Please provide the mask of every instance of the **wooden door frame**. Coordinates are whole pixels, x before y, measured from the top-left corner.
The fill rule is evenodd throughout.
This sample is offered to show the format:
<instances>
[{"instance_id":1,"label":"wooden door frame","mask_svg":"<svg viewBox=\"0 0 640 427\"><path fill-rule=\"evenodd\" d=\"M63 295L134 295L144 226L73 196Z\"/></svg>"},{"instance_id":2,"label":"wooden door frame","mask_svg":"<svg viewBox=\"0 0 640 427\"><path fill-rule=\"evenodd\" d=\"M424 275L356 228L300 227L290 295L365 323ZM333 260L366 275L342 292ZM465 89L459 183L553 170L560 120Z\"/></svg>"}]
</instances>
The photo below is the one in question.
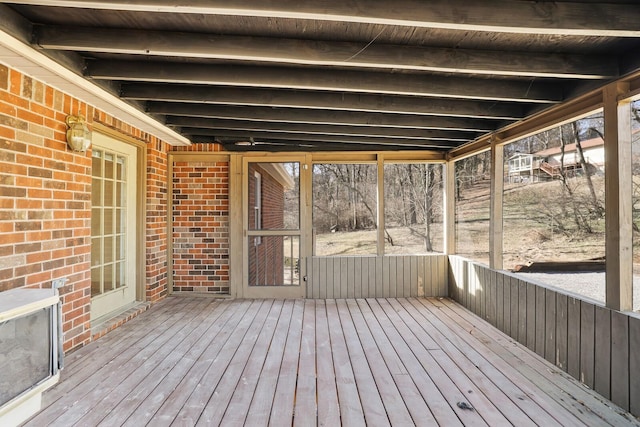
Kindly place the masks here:
<instances>
[{"instance_id":1,"label":"wooden door frame","mask_svg":"<svg viewBox=\"0 0 640 427\"><path fill-rule=\"evenodd\" d=\"M242 205L241 215L239 222L241 233L232 233L239 237L241 252L232 251L232 256L239 256L242 263L241 269L242 275L240 286L236 288L236 296L246 298L304 298L306 294L306 288L304 280L306 269L305 257L311 253L307 252L308 232L309 226L308 222L310 214L308 202L310 198L309 192L310 186L309 178L310 164L310 157L302 153L288 153L284 154L274 153L250 153L237 157L235 166L235 175L240 177L236 182L234 195ZM248 167L250 163L285 163L287 162L296 162L300 164L299 175L299 227L294 234L299 237L299 271L300 281L299 285L285 286L257 286L249 287L248 281L249 277L247 233L248 227L248 200L249 184ZM264 230L265 235L274 234L269 230ZM237 173L239 168L240 174Z\"/></svg>"},{"instance_id":2,"label":"wooden door frame","mask_svg":"<svg viewBox=\"0 0 640 427\"><path fill-rule=\"evenodd\" d=\"M118 131L99 123L92 123L92 133L98 133L123 143L134 147L136 151L136 164L134 165L136 174L135 180L132 180L136 187L136 194L134 210L135 220L136 224L146 224L146 214L147 210L146 203L146 194L147 176L146 171L147 155L145 143L128 136ZM140 225L135 232L135 250L137 262L135 264L135 301L147 301L146 288L146 275L145 264L141 261L146 259L146 227Z\"/></svg>"}]
</instances>

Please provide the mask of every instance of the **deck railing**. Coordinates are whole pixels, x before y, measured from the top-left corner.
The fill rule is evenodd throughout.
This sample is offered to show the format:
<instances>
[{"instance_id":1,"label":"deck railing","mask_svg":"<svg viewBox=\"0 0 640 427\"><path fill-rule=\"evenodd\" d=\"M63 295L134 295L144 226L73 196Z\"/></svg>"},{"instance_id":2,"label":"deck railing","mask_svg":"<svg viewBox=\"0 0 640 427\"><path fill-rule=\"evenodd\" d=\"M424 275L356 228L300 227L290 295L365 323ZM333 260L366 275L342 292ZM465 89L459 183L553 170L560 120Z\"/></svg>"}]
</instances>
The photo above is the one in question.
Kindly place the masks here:
<instances>
[{"instance_id":1,"label":"deck railing","mask_svg":"<svg viewBox=\"0 0 640 427\"><path fill-rule=\"evenodd\" d=\"M531 281L524 280L519 276L503 271L494 270L458 256L449 256L449 293L452 298L500 330L557 366L613 402L636 416L640 416L640 332L640 316L633 313L624 313L609 309L597 302Z\"/></svg>"}]
</instances>

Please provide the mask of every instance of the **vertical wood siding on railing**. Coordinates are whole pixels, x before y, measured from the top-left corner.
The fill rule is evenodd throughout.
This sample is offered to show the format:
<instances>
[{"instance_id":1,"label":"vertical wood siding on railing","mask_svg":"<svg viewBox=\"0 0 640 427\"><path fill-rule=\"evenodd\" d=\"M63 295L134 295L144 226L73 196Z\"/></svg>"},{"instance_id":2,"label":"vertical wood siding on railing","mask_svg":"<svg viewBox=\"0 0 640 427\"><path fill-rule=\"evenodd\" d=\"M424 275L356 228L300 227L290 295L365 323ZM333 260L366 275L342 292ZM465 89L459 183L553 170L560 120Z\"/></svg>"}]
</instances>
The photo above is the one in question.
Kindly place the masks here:
<instances>
[{"instance_id":1,"label":"vertical wood siding on railing","mask_svg":"<svg viewBox=\"0 0 640 427\"><path fill-rule=\"evenodd\" d=\"M333 257L307 257L307 274L306 291L307 298L396 298L426 296L448 296L448 277L447 256L440 255L388 256L355 256Z\"/></svg>"},{"instance_id":2,"label":"vertical wood siding on railing","mask_svg":"<svg viewBox=\"0 0 640 427\"><path fill-rule=\"evenodd\" d=\"M500 330L557 366L635 416L640 416L640 319L636 316L611 310L593 301L524 280L507 272L497 271L457 256L449 256L449 287L450 297Z\"/></svg>"}]
</instances>

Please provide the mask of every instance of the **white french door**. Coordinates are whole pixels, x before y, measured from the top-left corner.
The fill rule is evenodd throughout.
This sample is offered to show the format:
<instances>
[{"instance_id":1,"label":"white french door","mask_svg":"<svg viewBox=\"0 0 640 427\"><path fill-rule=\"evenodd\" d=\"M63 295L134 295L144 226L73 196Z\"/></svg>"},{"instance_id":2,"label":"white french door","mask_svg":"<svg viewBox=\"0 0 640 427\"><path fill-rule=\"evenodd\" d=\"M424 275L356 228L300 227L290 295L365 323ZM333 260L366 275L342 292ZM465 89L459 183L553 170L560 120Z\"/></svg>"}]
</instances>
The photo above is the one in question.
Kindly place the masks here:
<instances>
[{"instance_id":1,"label":"white french door","mask_svg":"<svg viewBox=\"0 0 640 427\"><path fill-rule=\"evenodd\" d=\"M137 151L136 147L99 133L94 133L92 152L92 199L91 222L91 319L94 320L116 311L134 302L136 298L136 241Z\"/></svg>"}]
</instances>

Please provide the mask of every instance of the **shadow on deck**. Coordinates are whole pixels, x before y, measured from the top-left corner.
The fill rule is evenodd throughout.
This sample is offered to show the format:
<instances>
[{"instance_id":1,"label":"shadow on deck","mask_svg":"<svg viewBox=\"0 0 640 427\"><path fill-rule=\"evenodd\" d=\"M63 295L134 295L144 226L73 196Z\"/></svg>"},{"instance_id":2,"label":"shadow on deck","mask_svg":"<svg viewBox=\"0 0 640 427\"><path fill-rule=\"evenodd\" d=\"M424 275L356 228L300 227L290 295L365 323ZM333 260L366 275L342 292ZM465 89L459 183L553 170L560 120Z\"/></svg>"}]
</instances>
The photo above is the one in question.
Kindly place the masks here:
<instances>
[{"instance_id":1,"label":"shadow on deck","mask_svg":"<svg viewBox=\"0 0 640 427\"><path fill-rule=\"evenodd\" d=\"M169 297L138 317L100 339L67 356L61 382L43 395L43 410L26 423L31 426L110 425L248 425L366 425L519 425L640 425L636 419L449 299L255 300L222 300L203 297Z\"/></svg>"}]
</instances>

